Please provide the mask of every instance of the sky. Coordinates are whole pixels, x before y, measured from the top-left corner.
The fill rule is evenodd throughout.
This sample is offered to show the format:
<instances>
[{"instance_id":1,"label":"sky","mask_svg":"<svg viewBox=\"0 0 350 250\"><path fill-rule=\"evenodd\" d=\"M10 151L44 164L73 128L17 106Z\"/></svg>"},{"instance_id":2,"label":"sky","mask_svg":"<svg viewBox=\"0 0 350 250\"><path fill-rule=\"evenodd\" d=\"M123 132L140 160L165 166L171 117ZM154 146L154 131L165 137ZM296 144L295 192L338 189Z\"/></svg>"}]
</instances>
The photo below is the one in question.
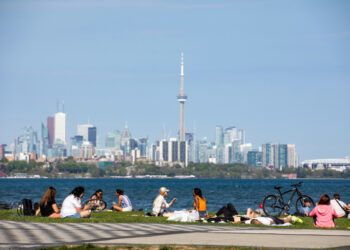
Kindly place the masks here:
<instances>
[{"instance_id":1,"label":"sky","mask_svg":"<svg viewBox=\"0 0 350 250\"><path fill-rule=\"evenodd\" d=\"M198 1L122 0L1 0L0 6L0 144L10 144L13 139L21 134L24 127L30 125L39 131L42 122L57 111L57 100L64 100L67 117L67 140L76 134L76 125L89 122L97 126L99 142L103 146L106 133L117 129L122 130L126 122L134 138L149 136L151 141L162 138L164 130L167 136L176 137L179 126L179 105L176 98L180 88L180 54L184 52L185 91L188 97L185 107L186 132L196 131L197 139L206 136L213 141L215 137L215 126L220 124L224 127L235 126L246 130L246 141L253 143L254 149L269 141L295 145L301 160L324 158L343 158L350 155L350 100L350 1L330 0L305 1L293 0L240 1L206 0Z\"/></svg>"}]
</instances>

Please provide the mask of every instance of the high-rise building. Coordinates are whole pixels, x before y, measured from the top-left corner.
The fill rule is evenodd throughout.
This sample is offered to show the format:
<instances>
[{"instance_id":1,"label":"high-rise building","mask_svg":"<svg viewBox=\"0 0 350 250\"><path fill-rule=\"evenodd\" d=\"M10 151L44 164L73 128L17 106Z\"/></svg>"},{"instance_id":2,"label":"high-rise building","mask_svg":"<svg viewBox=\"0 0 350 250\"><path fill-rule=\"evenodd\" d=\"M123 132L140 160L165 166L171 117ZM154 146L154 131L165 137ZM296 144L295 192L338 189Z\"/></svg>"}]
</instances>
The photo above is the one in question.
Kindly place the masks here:
<instances>
[{"instance_id":1,"label":"high-rise building","mask_svg":"<svg viewBox=\"0 0 350 250\"><path fill-rule=\"evenodd\" d=\"M121 149L121 132L118 130L116 130L115 133L115 148Z\"/></svg>"},{"instance_id":2,"label":"high-rise building","mask_svg":"<svg viewBox=\"0 0 350 250\"><path fill-rule=\"evenodd\" d=\"M143 157L147 156L148 142L148 138L140 138L139 141L138 147L140 150L140 155Z\"/></svg>"},{"instance_id":3,"label":"high-rise building","mask_svg":"<svg viewBox=\"0 0 350 250\"><path fill-rule=\"evenodd\" d=\"M225 146L227 144L233 143L231 142L235 139L237 139L237 131L236 127L232 126L233 127L229 127L225 129L224 138L224 142Z\"/></svg>"},{"instance_id":4,"label":"high-rise building","mask_svg":"<svg viewBox=\"0 0 350 250\"><path fill-rule=\"evenodd\" d=\"M0 145L0 159L1 161L4 157L5 159L5 149L6 145L5 144L1 144L3 145Z\"/></svg>"},{"instance_id":5,"label":"high-rise building","mask_svg":"<svg viewBox=\"0 0 350 250\"><path fill-rule=\"evenodd\" d=\"M129 131L127 123L126 122L125 127L121 135L121 147L124 148L124 151L128 151L129 150L125 150L126 145L124 144L128 144L131 138L131 132Z\"/></svg>"},{"instance_id":6,"label":"high-rise building","mask_svg":"<svg viewBox=\"0 0 350 250\"><path fill-rule=\"evenodd\" d=\"M241 144L245 144L245 130L243 129L239 129L238 132L238 138L241 142Z\"/></svg>"},{"instance_id":7,"label":"high-rise building","mask_svg":"<svg viewBox=\"0 0 350 250\"><path fill-rule=\"evenodd\" d=\"M70 154L71 156L80 157L80 148L83 142L83 136L79 135L72 137L71 140L71 147Z\"/></svg>"},{"instance_id":8,"label":"high-rise building","mask_svg":"<svg viewBox=\"0 0 350 250\"><path fill-rule=\"evenodd\" d=\"M288 167L296 167L294 168L298 167L298 159L295 149L295 145L293 144L287 144L287 151L288 151L287 153L288 161L287 163Z\"/></svg>"},{"instance_id":9,"label":"high-rise building","mask_svg":"<svg viewBox=\"0 0 350 250\"><path fill-rule=\"evenodd\" d=\"M247 155L247 165L257 167L261 166L262 162L261 163L262 159L262 152L260 152L256 150L251 150L253 151L249 151Z\"/></svg>"},{"instance_id":10,"label":"high-rise building","mask_svg":"<svg viewBox=\"0 0 350 250\"><path fill-rule=\"evenodd\" d=\"M54 121L54 117L49 117L51 116L47 117L47 125L49 137L49 147L52 148L54 141L54 134L55 130L54 126L55 122Z\"/></svg>"},{"instance_id":11,"label":"high-rise building","mask_svg":"<svg viewBox=\"0 0 350 250\"><path fill-rule=\"evenodd\" d=\"M88 141L91 142L94 147L96 147L97 141L97 128L95 127L89 127L88 130Z\"/></svg>"},{"instance_id":12,"label":"high-rise building","mask_svg":"<svg viewBox=\"0 0 350 250\"><path fill-rule=\"evenodd\" d=\"M263 158L262 165L264 167L273 167L274 165L274 148L272 143L266 143L262 145Z\"/></svg>"},{"instance_id":13,"label":"high-rise building","mask_svg":"<svg viewBox=\"0 0 350 250\"><path fill-rule=\"evenodd\" d=\"M49 138L49 131L47 127L42 123L41 128L41 145L40 156L44 155L47 156L48 154L48 149L50 145Z\"/></svg>"},{"instance_id":14,"label":"high-rise building","mask_svg":"<svg viewBox=\"0 0 350 250\"><path fill-rule=\"evenodd\" d=\"M89 141L89 128L93 128L94 126L91 124L78 124L77 127L77 135L82 136L83 136L83 140L85 141Z\"/></svg>"},{"instance_id":15,"label":"high-rise building","mask_svg":"<svg viewBox=\"0 0 350 250\"><path fill-rule=\"evenodd\" d=\"M216 135L215 144L216 146L223 145L224 145L224 140L223 127L218 125L216 127Z\"/></svg>"},{"instance_id":16,"label":"high-rise building","mask_svg":"<svg viewBox=\"0 0 350 250\"><path fill-rule=\"evenodd\" d=\"M114 148L115 146L115 134L113 133L108 132L106 136L105 145L108 148Z\"/></svg>"},{"instance_id":17,"label":"high-rise building","mask_svg":"<svg viewBox=\"0 0 350 250\"><path fill-rule=\"evenodd\" d=\"M62 112L59 112L54 115L54 143L56 143L56 142L61 144L66 145L66 114Z\"/></svg>"},{"instance_id":18,"label":"high-rise building","mask_svg":"<svg viewBox=\"0 0 350 250\"><path fill-rule=\"evenodd\" d=\"M178 162L178 153L179 147L178 143L180 143L175 139L177 138L170 138L168 144L169 142L168 150L169 154L168 158L169 162Z\"/></svg>"},{"instance_id":19,"label":"high-rise building","mask_svg":"<svg viewBox=\"0 0 350 250\"><path fill-rule=\"evenodd\" d=\"M245 144L241 144L240 147L240 151L243 158L243 162L241 163L247 164L247 156L248 152L252 150L252 145L251 143L247 143Z\"/></svg>"},{"instance_id":20,"label":"high-rise building","mask_svg":"<svg viewBox=\"0 0 350 250\"><path fill-rule=\"evenodd\" d=\"M187 100L187 96L184 91L184 67L183 52L181 55L181 83L180 92L178 96L177 95L177 99L180 104L180 126L179 135L180 141L185 141L185 122L184 109L184 105Z\"/></svg>"},{"instance_id":21,"label":"high-rise building","mask_svg":"<svg viewBox=\"0 0 350 250\"><path fill-rule=\"evenodd\" d=\"M201 137L199 144L199 162L202 163L207 163L208 161L208 141L206 137L202 138Z\"/></svg>"}]
</instances>

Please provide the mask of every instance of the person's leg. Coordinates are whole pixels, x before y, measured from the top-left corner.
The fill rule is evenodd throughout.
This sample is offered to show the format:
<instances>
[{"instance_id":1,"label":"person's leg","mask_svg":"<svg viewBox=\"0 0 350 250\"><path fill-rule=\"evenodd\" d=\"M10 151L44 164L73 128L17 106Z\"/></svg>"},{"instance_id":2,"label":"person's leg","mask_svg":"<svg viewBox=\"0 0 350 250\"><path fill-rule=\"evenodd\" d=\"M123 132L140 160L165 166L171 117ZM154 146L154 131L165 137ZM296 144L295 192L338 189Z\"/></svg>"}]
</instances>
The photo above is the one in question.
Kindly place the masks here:
<instances>
[{"instance_id":1,"label":"person's leg","mask_svg":"<svg viewBox=\"0 0 350 250\"><path fill-rule=\"evenodd\" d=\"M229 217L231 217L235 215L238 215L238 213L236 209L235 208L232 203L228 203L227 206L228 211L230 212Z\"/></svg>"},{"instance_id":2,"label":"person's leg","mask_svg":"<svg viewBox=\"0 0 350 250\"><path fill-rule=\"evenodd\" d=\"M168 217L170 216L175 212L165 212L161 215L164 217Z\"/></svg>"},{"instance_id":3,"label":"person's leg","mask_svg":"<svg viewBox=\"0 0 350 250\"><path fill-rule=\"evenodd\" d=\"M116 211L123 211L123 208L122 208L118 206L113 206L113 209Z\"/></svg>"},{"instance_id":4,"label":"person's leg","mask_svg":"<svg viewBox=\"0 0 350 250\"><path fill-rule=\"evenodd\" d=\"M54 213L49 216L51 218L60 218L60 216L61 218L60 213Z\"/></svg>"},{"instance_id":5,"label":"person's leg","mask_svg":"<svg viewBox=\"0 0 350 250\"><path fill-rule=\"evenodd\" d=\"M89 218L91 214L91 212L89 211L84 211L80 212L81 219L82 218Z\"/></svg>"},{"instance_id":6,"label":"person's leg","mask_svg":"<svg viewBox=\"0 0 350 250\"><path fill-rule=\"evenodd\" d=\"M220 208L216 214L217 218L218 217L223 214L225 214L224 211L224 210L228 210L227 209L224 205L222 208Z\"/></svg>"}]
</instances>

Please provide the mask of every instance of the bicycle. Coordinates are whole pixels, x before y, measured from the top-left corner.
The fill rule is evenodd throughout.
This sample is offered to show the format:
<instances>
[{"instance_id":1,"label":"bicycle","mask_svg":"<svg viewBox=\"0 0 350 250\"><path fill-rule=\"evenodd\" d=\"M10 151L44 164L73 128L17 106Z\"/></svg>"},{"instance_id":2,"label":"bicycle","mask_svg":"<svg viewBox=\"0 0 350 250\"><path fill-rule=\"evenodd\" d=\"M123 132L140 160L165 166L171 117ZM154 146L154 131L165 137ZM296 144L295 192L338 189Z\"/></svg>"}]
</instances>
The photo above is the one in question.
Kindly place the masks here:
<instances>
[{"instance_id":1,"label":"bicycle","mask_svg":"<svg viewBox=\"0 0 350 250\"><path fill-rule=\"evenodd\" d=\"M292 189L284 192L280 192L282 187L278 186L273 187L278 191L279 195L269 194L264 197L263 204L263 210L267 216L280 216L284 210L285 212L282 214L288 214L291 207L290 205L293 199L295 194L299 195L295 202L295 207L297 215L305 215L302 211L302 207L305 207L305 203L308 199L310 202L310 212L314 208L315 204L311 197L307 195L302 194L298 189L302 184L304 182L299 182L299 183L291 185ZM289 192L293 192L286 203L282 197Z\"/></svg>"},{"instance_id":2,"label":"bicycle","mask_svg":"<svg viewBox=\"0 0 350 250\"><path fill-rule=\"evenodd\" d=\"M91 199L89 200L84 203L83 202L83 206L88 205L90 205L90 208L91 212L101 212L105 209L107 208L107 203L105 201L97 199Z\"/></svg>"}]
</instances>

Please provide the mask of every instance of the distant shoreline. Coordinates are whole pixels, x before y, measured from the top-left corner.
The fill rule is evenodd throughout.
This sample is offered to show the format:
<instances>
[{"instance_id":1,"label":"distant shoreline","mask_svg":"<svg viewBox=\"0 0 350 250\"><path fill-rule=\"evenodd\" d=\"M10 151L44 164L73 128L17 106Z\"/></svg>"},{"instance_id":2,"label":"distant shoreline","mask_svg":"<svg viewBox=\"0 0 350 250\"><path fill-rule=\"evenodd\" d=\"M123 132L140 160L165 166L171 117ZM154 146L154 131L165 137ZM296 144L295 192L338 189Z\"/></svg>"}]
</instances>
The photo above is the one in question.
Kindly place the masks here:
<instances>
[{"instance_id":1,"label":"distant shoreline","mask_svg":"<svg viewBox=\"0 0 350 250\"><path fill-rule=\"evenodd\" d=\"M298 178L294 179L280 178L221 178L199 177L154 177L140 176L136 177L128 176L112 176L108 177L1 177L0 180L5 179L58 179L149 179L161 180L164 179L198 179L196 180L203 179L221 179L230 180L228 179L237 180L350 180L350 178Z\"/></svg>"}]
</instances>

